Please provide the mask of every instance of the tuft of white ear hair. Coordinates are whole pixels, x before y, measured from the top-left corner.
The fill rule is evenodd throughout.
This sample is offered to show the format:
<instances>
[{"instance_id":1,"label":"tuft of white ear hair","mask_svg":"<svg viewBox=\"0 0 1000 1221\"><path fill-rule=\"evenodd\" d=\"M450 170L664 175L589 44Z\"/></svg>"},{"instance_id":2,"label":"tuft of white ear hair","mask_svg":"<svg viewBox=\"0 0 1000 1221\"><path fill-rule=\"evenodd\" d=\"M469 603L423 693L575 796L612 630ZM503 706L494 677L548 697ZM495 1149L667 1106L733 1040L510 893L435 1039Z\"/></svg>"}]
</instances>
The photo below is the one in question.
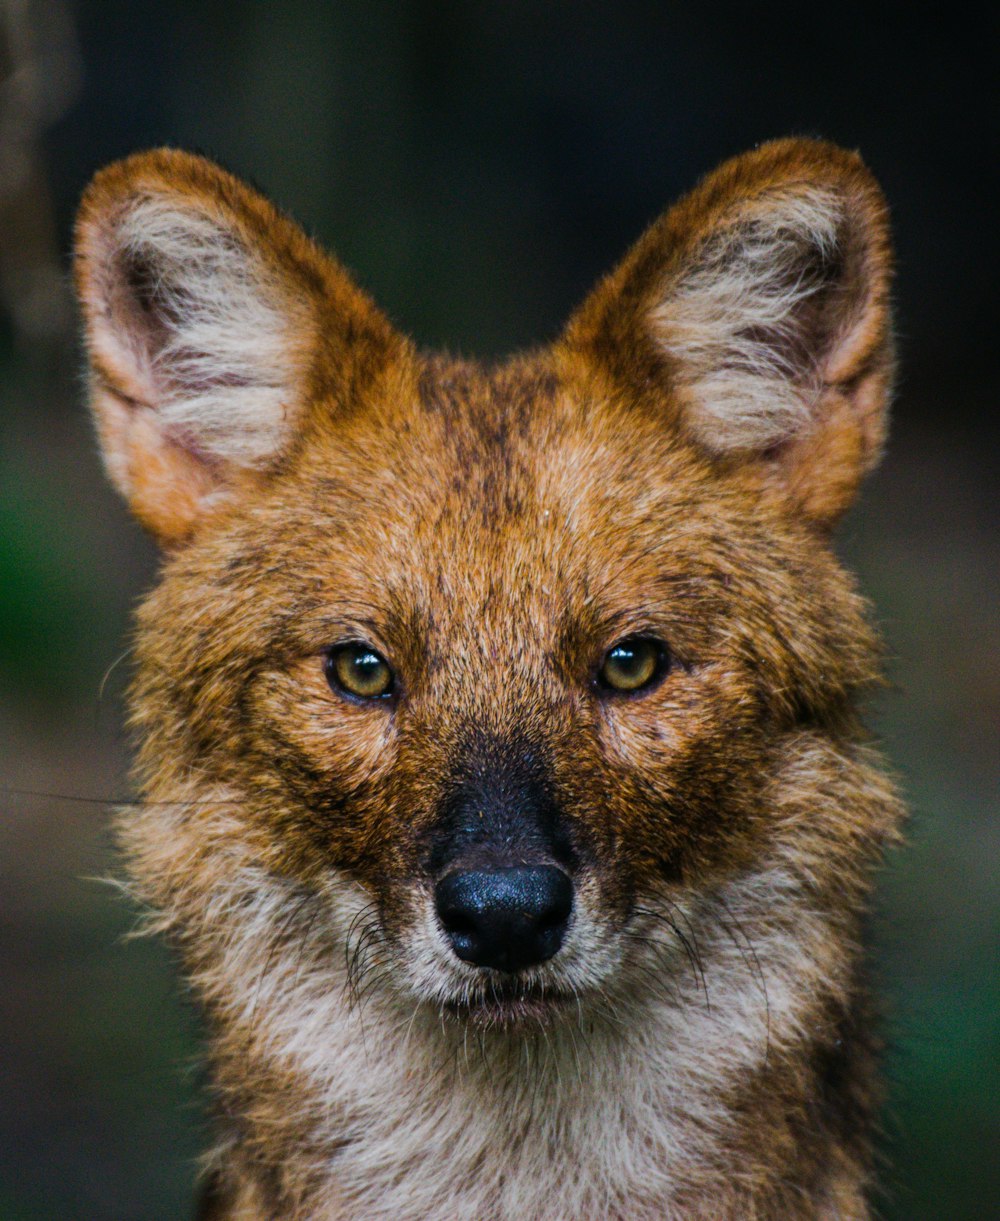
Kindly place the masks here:
<instances>
[{"instance_id":1,"label":"tuft of white ear hair","mask_svg":"<svg viewBox=\"0 0 1000 1221\"><path fill-rule=\"evenodd\" d=\"M90 366L90 401L107 470L137 517L166 546L180 546L190 539L206 515L226 506L259 476L266 479L320 410L337 407L357 394L359 381L380 376L408 347L343 270L292 221L257 192L206 159L172 148L134 154L99 171L85 192L76 224L75 273Z\"/></svg>"},{"instance_id":2,"label":"tuft of white ear hair","mask_svg":"<svg viewBox=\"0 0 1000 1221\"><path fill-rule=\"evenodd\" d=\"M764 450L806 430L814 417L825 376L824 362L833 336L821 334L817 314L821 297L831 289L830 271L842 257L843 203L836 192L825 187L796 184L794 189L775 189L754 200L752 210L710 233L684 270L666 289L649 317L655 343L672 358L676 390L686 404L688 425L699 441L718 454L733 450ZM838 321L837 329L850 325L849 318Z\"/></svg>"},{"instance_id":3,"label":"tuft of white ear hair","mask_svg":"<svg viewBox=\"0 0 1000 1221\"><path fill-rule=\"evenodd\" d=\"M296 307L277 274L231 230L203 210L182 205L167 197L148 195L133 199L99 231L90 254L97 273L94 291L105 303L92 320L91 348L117 384L136 404L154 409L163 435L192 453L241 466L256 466L279 449L289 429L288 407L297 377L307 309Z\"/></svg>"}]
</instances>

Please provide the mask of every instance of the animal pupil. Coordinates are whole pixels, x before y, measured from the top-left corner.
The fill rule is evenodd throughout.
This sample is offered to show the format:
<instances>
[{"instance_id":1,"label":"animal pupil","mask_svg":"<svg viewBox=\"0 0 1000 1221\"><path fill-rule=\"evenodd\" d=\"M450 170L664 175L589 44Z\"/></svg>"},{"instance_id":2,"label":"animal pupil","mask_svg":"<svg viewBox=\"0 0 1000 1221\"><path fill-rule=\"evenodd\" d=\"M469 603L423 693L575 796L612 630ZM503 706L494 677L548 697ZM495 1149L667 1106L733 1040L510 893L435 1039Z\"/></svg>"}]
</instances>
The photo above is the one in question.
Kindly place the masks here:
<instances>
[{"instance_id":1,"label":"animal pupil","mask_svg":"<svg viewBox=\"0 0 1000 1221\"><path fill-rule=\"evenodd\" d=\"M325 663L325 672L331 687L336 693L367 700L382 699L391 694L394 687L394 675L388 664L380 654L369 646L362 643L348 643L334 647L328 652Z\"/></svg>"}]
</instances>

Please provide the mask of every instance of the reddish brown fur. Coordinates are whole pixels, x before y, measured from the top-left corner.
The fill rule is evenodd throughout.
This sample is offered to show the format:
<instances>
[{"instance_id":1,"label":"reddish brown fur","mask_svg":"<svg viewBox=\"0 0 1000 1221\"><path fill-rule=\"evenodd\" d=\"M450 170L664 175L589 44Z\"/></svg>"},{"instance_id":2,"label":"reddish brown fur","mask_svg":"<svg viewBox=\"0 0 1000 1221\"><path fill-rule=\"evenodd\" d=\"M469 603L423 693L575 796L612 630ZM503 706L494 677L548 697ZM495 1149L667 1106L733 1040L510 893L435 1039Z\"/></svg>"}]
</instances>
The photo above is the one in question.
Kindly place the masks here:
<instances>
[{"instance_id":1,"label":"reddish brown fur","mask_svg":"<svg viewBox=\"0 0 1000 1221\"><path fill-rule=\"evenodd\" d=\"M718 1079L715 1153L684 1161L669 1193L607 1195L601 1216L863 1217L875 1084L857 943L872 870L900 812L857 723L856 698L878 676L877 649L862 602L825 540L881 449L891 358L887 316L889 260L885 204L859 158L828 145L787 140L730 162L652 227L582 308L556 346L491 368L417 354L288 219L214 166L179 152L143 153L99 174L80 211L78 281L89 325L101 441L136 514L170 549L160 582L140 611L132 711L146 813L122 827L136 882L177 938L206 1008L224 1137L222 1217L376 1215L336 1169L336 1112L306 1071L269 1053L267 1012L247 1018L223 962L228 923L243 918L217 898L239 870L253 868L311 913L332 875L375 901L383 968L406 954L425 877L423 862L454 772L475 741L530 743L565 818L608 945L630 928L637 899L664 891L692 909L778 859L827 937L803 964L803 1033L784 1035L746 1077ZM95 328L116 271L104 248L129 200L159 191L210 214L264 260L301 339L284 408L294 432L266 463L204 462L195 443L157 432L156 403L144 401ZM761 451L715 452L703 443L671 362L653 343L647 315L712 233L800 183L826 185L845 205L839 283L808 319L822 381L809 428ZM662 685L636 698L596 698L595 667L617 639L647 633L667 641L674 661ZM361 638L388 658L401 684L392 708L337 699L322 673L324 649ZM304 929L289 898L272 945L307 973L351 943L334 919ZM516 1028L494 1032L497 1058L529 1036ZM545 1196L520 1216L567 1215ZM344 1141L356 1139L356 1123L344 1113ZM740 928L752 955L757 928Z\"/></svg>"}]
</instances>

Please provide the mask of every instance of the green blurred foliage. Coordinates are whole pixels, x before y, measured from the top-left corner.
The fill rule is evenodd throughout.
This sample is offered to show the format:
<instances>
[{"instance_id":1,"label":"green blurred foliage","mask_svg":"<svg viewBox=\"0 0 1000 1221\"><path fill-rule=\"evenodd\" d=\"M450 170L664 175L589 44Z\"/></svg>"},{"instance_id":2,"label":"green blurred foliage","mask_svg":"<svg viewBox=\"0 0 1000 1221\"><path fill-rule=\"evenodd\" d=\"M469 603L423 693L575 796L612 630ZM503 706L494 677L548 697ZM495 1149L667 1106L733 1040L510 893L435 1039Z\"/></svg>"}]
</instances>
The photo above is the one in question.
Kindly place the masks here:
<instances>
[{"instance_id":1,"label":"green blurred foliage","mask_svg":"<svg viewBox=\"0 0 1000 1221\"><path fill-rule=\"evenodd\" d=\"M57 703L70 694L80 695L81 655L92 650L100 620L100 599L81 567L81 551L73 547L72 528L56 491L43 480L5 472L0 510L0 571L3 575L3 597L0 603L0 677L32 700Z\"/></svg>"}]
</instances>

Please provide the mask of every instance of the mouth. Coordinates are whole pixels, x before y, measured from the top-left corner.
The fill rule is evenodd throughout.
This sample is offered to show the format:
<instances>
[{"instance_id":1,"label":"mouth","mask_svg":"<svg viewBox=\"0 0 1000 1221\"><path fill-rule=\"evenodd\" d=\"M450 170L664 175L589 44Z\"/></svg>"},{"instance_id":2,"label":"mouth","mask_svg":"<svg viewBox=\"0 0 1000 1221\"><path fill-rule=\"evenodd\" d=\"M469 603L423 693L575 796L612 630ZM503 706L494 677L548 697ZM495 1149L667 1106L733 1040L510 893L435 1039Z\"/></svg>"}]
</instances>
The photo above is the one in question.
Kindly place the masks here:
<instances>
[{"instance_id":1,"label":"mouth","mask_svg":"<svg viewBox=\"0 0 1000 1221\"><path fill-rule=\"evenodd\" d=\"M453 1020L483 1030L514 1030L526 1027L543 1027L548 1025L569 1007L576 1004L574 994L549 988L499 981L492 981L464 996L447 1000L442 1004L442 1013Z\"/></svg>"}]
</instances>

